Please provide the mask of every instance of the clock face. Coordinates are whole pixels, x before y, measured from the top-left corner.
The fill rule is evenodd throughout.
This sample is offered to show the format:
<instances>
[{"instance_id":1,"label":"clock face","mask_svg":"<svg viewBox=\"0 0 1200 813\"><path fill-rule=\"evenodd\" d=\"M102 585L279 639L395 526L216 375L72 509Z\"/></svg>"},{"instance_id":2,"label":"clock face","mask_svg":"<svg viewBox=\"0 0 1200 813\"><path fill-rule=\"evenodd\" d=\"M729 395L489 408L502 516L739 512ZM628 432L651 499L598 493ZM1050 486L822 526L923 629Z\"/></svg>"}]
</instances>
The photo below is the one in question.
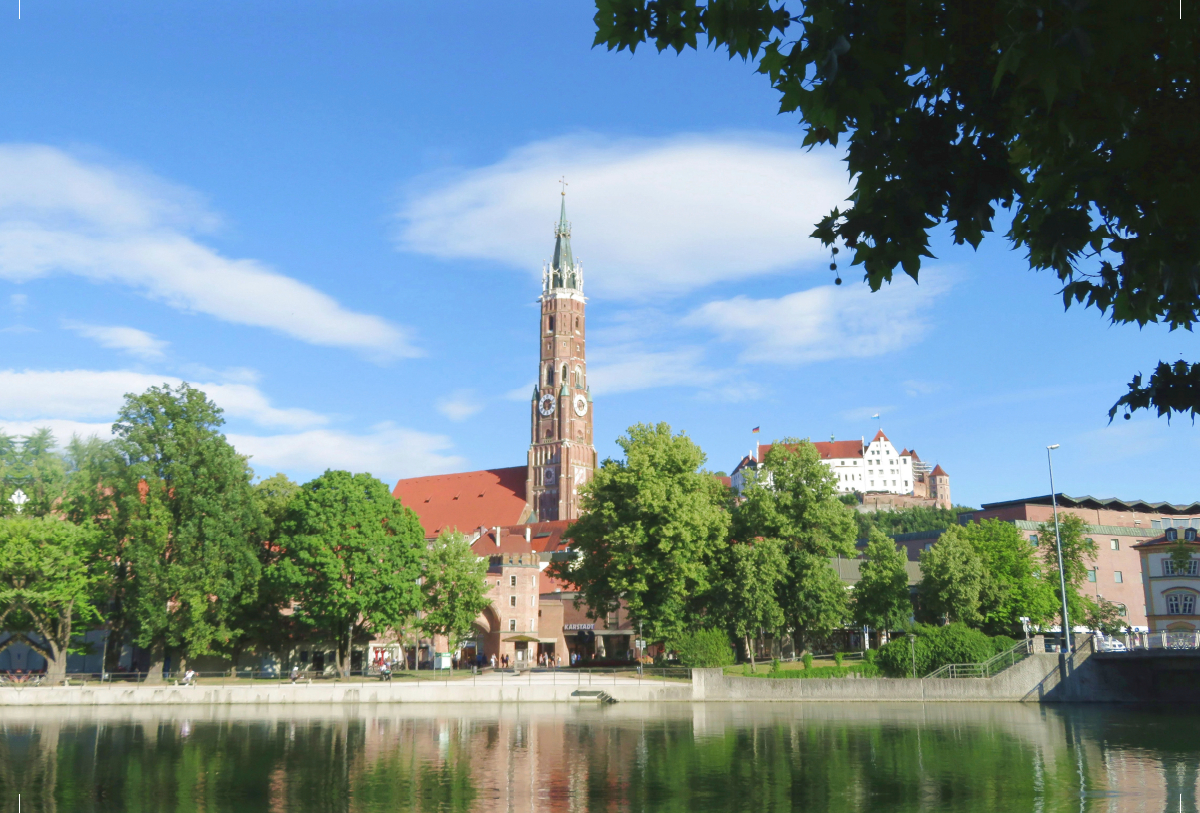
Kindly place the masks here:
<instances>
[{"instance_id":1,"label":"clock face","mask_svg":"<svg viewBox=\"0 0 1200 813\"><path fill-rule=\"evenodd\" d=\"M554 413L556 406L555 397L550 392L541 396L538 407L539 413L543 416L549 416Z\"/></svg>"},{"instance_id":2,"label":"clock face","mask_svg":"<svg viewBox=\"0 0 1200 813\"><path fill-rule=\"evenodd\" d=\"M556 475L555 469L547 467L544 472L544 485L553 485L555 481Z\"/></svg>"},{"instance_id":3,"label":"clock face","mask_svg":"<svg viewBox=\"0 0 1200 813\"><path fill-rule=\"evenodd\" d=\"M576 394L574 398L574 409L577 415L581 417L586 414L588 407L587 398L582 394Z\"/></svg>"}]
</instances>

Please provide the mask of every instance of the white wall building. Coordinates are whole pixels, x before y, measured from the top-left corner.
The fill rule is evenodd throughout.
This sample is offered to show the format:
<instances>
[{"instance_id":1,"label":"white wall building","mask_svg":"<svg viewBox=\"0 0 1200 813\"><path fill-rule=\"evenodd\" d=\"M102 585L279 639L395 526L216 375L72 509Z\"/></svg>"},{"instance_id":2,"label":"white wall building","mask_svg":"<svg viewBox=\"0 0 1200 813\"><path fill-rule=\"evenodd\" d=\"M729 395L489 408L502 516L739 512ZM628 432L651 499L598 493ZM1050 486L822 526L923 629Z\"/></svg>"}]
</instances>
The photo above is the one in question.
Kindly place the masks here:
<instances>
[{"instance_id":1,"label":"white wall building","mask_svg":"<svg viewBox=\"0 0 1200 813\"><path fill-rule=\"evenodd\" d=\"M813 442L822 460L837 477L839 491L846 493L887 493L935 499L944 496L948 505L949 495L948 476L939 468L937 478L915 453L907 449L897 450L881 429L869 444L864 438L857 441L817 441ZM755 470L771 448L771 444L758 444L755 452L743 458L731 474L731 485L740 494L746 484L747 472Z\"/></svg>"},{"instance_id":2,"label":"white wall building","mask_svg":"<svg viewBox=\"0 0 1200 813\"><path fill-rule=\"evenodd\" d=\"M1197 540L1197 528L1167 528L1162 536L1134 546L1141 556L1143 586L1149 631L1192 632L1200 629L1200 556L1200 544ZM1173 561L1172 551L1181 541L1190 549L1190 557L1187 563Z\"/></svg>"}]
</instances>

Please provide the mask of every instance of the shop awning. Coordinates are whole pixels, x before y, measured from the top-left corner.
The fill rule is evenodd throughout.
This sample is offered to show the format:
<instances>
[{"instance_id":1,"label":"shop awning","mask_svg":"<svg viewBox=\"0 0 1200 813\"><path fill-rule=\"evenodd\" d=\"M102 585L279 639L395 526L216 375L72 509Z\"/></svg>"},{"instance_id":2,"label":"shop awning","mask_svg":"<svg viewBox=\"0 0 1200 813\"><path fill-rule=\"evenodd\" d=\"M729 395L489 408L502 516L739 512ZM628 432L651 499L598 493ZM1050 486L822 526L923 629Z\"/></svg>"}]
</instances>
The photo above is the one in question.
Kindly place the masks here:
<instances>
[{"instance_id":1,"label":"shop awning","mask_svg":"<svg viewBox=\"0 0 1200 813\"><path fill-rule=\"evenodd\" d=\"M526 635L518 635L503 639L504 642L531 642L536 643L540 642L538 638Z\"/></svg>"}]
</instances>

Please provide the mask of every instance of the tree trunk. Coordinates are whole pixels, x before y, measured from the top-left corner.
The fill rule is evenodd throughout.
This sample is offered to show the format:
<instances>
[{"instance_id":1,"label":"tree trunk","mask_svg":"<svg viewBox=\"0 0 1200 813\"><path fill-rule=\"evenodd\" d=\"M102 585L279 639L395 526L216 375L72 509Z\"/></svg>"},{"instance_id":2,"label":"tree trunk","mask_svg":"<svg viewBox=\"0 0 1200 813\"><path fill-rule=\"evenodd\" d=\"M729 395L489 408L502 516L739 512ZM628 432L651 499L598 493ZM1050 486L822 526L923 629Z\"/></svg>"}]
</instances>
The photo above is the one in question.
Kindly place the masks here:
<instances>
[{"instance_id":1,"label":"tree trunk","mask_svg":"<svg viewBox=\"0 0 1200 813\"><path fill-rule=\"evenodd\" d=\"M145 682L150 683L159 683L163 682L163 672L165 668L165 657L166 659L165 647L162 641L156 641L152 643L150 650L150 663Z\"/></svg>"},{"instance_id":2,"label":"tree trunk","mask_svg":"<svg viewBox=\"0 0 1200 813\"><path fill-rule=\"evenodd\" d=\"M751 672L754 673L756 669L754 649L752 643L750 634L746 634L744 637L748 655L750 659L751 667Z\"/></svg>"},{"instance_id":3,"label":"tree trunk","mask_svg":"<svg viewBox=\"0 0 1200 813\"><path fill-rule=\"evenodd\" d=\"M66 679L67 657L67 647L60 648L55 642L48 641L44 655L46 659L46 680L49 685L59 685Z\"/></svg>"}]
</instances>

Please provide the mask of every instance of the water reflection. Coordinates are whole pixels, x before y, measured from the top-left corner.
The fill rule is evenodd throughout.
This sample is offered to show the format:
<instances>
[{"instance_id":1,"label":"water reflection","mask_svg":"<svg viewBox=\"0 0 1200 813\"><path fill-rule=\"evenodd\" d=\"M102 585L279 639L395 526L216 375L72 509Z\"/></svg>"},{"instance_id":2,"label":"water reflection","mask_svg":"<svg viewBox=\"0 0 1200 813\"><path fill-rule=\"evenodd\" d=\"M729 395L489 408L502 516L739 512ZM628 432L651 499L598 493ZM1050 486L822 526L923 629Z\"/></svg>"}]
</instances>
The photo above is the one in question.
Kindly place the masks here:
<instances>
[{"instance_id":1,"label":"water reflection","mask_svg":"<svg viewBox=\"0 0 1200 813\"><path fill-rule=\"evenodd\" d=\"M1107 708L1045 708L1012 704L863 704L622 704L606 707L380 706L254 709L232 707L0 710L0 811L15 811L19 792L23 811L542 811L909 811L1159 813L1196 812L1200 712Z\"/></svg>"}]
</instances>

